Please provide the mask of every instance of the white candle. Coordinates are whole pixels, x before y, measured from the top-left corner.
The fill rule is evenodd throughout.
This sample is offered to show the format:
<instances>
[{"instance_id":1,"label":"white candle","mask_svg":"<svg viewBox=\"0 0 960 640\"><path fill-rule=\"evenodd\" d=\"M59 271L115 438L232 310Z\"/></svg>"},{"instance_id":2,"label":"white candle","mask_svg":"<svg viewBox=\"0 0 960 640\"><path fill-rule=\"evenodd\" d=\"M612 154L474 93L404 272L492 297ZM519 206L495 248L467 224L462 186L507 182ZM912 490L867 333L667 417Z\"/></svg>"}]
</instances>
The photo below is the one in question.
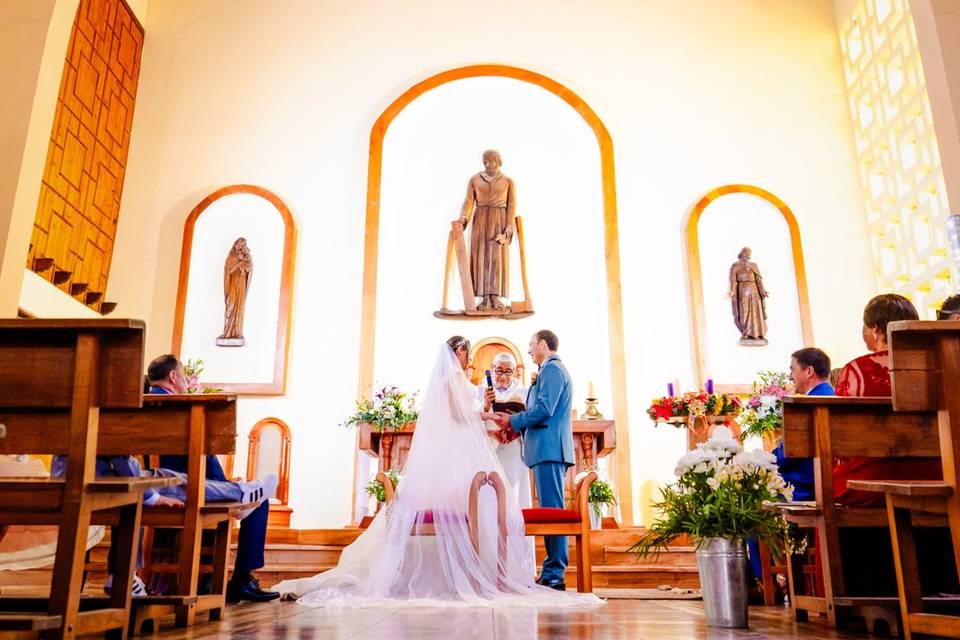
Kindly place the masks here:
<instances>
[{"instance_id":1,"label":"white candle","mask_svg":"<svg viewBox=\"0 0 960 640\"><path fill-rule=\"evenodd\" d=\"M588 398L596 398L595 394L594 385L593 381L589 381L588 386Z\"/></svg>"}]
</instances>

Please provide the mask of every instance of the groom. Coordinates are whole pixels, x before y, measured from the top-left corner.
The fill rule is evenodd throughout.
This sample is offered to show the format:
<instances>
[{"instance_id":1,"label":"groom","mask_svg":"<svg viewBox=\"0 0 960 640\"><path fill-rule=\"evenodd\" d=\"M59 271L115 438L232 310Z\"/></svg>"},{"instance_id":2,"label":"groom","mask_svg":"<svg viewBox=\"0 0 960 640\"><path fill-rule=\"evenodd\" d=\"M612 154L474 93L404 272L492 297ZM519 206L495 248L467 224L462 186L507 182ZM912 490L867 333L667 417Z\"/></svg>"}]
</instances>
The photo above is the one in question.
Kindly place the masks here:
<instances>
[{"instance_id":1,"label":"groom","mask_svg":"<svg viewBox=\"0 0 960 640\"><path fill-rule=\"evenodd\" d=\"M533 470L539 507L564 508L564 481L568 467L574 465L574 450L571 413L572 405L572 384L568 373L557 354L558 338L551 330L540 330L530 340L529 353L534 362L539 365L539 376L528 392L526 405L528 410L513 415L497 414L496 422L503 429L512 429L523 435L524 463ZM538 583L559 590L566 590L564 575L568 560L567 536L545 536L546 555Z\"/></svg>"}]
</instances>

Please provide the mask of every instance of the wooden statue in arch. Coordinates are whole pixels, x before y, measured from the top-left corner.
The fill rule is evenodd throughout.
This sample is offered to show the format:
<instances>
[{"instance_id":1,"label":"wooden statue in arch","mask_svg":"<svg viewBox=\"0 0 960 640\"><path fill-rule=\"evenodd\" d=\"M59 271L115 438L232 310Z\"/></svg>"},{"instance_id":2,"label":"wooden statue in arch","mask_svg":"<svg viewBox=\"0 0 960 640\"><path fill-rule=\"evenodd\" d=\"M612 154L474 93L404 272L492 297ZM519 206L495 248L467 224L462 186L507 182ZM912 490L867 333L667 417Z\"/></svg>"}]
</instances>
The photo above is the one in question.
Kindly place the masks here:
<instances>
[{"instance_id":1,"label":"wooden statue in arch","mask_svg":"<svg viewBox=\"0 0 960 640\"><path fill-rule=\"evenodd\" d=\"M271 473L276 473L278 480L275 502L271 501L268 526L272 528L289 528L292 512L289 506L289 488L292 435L289 426L279 418L269 417L256 422L249 435L246 480L253 480Z\"/></svg>"},{"instance_id":2,"label":"wooden statue in arch","mask_svg":"<svg viewBox=\"0 0 960 640\"><path fill-rule=\"evenodd\" d=\"M500 171L501 157L497 151L488 150L483 153L484 171L471 177L459 218L451 223L446 254L442 306L433 314L437 317L462 319L493 317L516 319L533 315L533 309L526 273L526 260L522 219L516 215L516 191L513 181ZM523 301L512 301L506 306L502 300L509 297L509 263L510 245L515 235L518 241L524 297ZM463 311L450 310L448 306L449 281L455 255L464 302ZM469 248L464 237L464 231L471 226Z\"/></svg>"},{"instance_id":3,"label":"wooden statue in arch","mask_svg":"<svg viewBox=\"0 0 960 640\"><path fill-rule=\"evenodd\" d=\"M492 368L493 359L501 352L509 352L515 359L517 364L514 376L522 385L526 385L525 368L520 350L509 340L499 337L489 337L478 341L473 347L471 353L471 366L468 373L472 383L476 385L486 385L484 378L485 371Z\"/></svg>"}]
</instances>

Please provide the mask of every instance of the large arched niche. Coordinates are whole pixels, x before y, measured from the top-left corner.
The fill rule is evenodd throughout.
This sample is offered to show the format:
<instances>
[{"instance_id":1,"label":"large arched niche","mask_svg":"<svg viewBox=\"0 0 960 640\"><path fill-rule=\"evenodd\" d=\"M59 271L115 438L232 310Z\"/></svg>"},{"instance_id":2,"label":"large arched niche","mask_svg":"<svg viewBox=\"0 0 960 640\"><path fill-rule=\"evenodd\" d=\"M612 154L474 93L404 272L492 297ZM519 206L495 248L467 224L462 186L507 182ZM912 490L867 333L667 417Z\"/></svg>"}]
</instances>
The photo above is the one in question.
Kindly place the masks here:
<instances>
[{"instance_id":1,"label":"large arched niche","mask_svg":"<svg viewBox=\"0 0 960 640\"><path fill-rule=\"evenodd\" d=\"M705 211L721 198L740 195L755 199L767 206L768 212L764 215L776 217L786 228L783 247L753 246L754 259L764 273L764 259L770 261L772 252L780 253L782 258L790 263L790 270L794 281L788 289L796 291L795 300L788 301L791 306L795 303L799 320L797 341L803 343L793 345L791 350L813 345L812 325L800 232L795 216L786 203L774 194L760 187L744 184L731 184L715 188L704 195L694 206L688 218L685 232L688 282L690 299L695 382L701 389L708 378L716 378L717 386L728 392L750 392L750 380L727 380L715 375L712 366L708 326L707 300L716 302L717 292L712 290L708 294L704 293L701 224ZM788 358L778 358L763 368L781 370L786 369ZM727 248L731 254L723 265L726 270L736 259L736 250L732 244ZM781 287L771 283L764 274L766 287L773 291L769 300L773 301ZM733 321L729 310L724 317L710 320L732 326ZM755 352L758 347L741 347ZM772 326L770 331L776 331L778 327ZM740 244L751 244L746 240Z\"/></svg>"},{"instance_id":2,"label":"large arched niche","mask_svg":"<svg viewBox=\"0 0 960 640\"><path fill-rule=\"evenodd\" d=\"M363 289L362 296L358 392L359 396L369 396L373 388L374 378L379 246L384 141L390 125L401 112L423 94L451 82L470 78L487 77L510 78L535 85L557 96L579 114L595 136L599 154L602 197L604 254L606 280L610 375L618 439L615 482L619 497L622 519L627 526L633 523L633 508L627 402L616 195L613 144L609 133L601 120L585 101L567 87L546 76L525 69L502 65L475 65L442 72L415 84L392 102L377 119L371 129L366 204Z\"/></svg>"}]
</instances>

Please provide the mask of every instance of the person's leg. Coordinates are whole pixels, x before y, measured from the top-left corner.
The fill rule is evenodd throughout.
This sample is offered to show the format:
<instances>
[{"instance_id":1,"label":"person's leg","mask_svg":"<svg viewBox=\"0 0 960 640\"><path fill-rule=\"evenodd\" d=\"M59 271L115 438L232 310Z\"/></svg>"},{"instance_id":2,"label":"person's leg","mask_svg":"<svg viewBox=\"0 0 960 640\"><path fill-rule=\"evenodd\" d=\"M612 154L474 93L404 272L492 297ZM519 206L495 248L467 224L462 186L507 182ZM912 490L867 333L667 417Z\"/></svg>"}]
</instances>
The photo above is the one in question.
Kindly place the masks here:
<instances>
[{"instance_id":1,"label":"person's leg","mask_svg":"<svg viewBox=\"0 0 960 640\"><path fill-rule=\"evenodd\" d=\"M246 579L251 572L264 566L264 551L269 511L269 501L265 501L250 514L240 522L239 533L237 541L237 552L234 569L233 579Z\"/></svg>"},{"instance_id":2,"label":"person's leg","mask_svg":"<svg viewBox=\"0 0 960 640\"><path fill-rule=\"evenodd\" d=\"M535 483L540 507L564 508L564 480L567 468L564 463L552 462L543 462L533 467ZM545 543L546 555L542 567L540 581L546 583L563 581L568 559L567 536L545 536Z\"/></svg>"},{"instance_id":3,"label":"person's leg","mask_svg":"<svg viewBox=\"0 0 960 640\"><path fill-rule=\"evenodd\" d=\"M269 510L269 501L265 501L241 521L234 572L227 586L227 600L232 603L244 600L259 602L269 601L281 597L279 592L263 590L251 572L264 566L264 551Z\"/></svg>"}]
</instances>

